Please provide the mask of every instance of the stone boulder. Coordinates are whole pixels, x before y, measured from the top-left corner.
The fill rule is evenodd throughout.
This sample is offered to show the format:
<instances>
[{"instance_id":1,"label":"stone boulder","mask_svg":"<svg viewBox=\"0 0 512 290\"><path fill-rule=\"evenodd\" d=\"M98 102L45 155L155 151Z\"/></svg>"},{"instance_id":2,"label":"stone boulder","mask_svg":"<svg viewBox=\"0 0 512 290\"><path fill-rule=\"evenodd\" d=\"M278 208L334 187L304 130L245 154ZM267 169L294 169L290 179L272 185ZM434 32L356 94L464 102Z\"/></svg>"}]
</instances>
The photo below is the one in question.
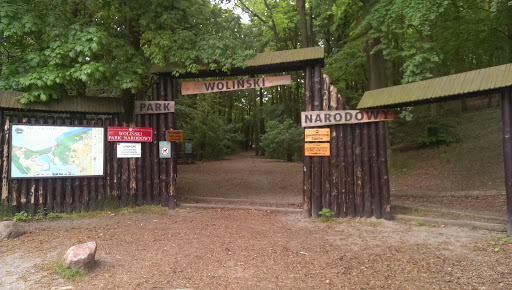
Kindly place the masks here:
<instances>
[{"instance_id":1,"label":"stone boulder","mask_svg":"<svg viewBox=\"0 0 512 290\"><path fill-rule=\"evenodd\" d=\"M23 235L27 232L26 231L23 226L18 223L11 221L2 221L4 222L0 222L0 240L13 239Z\"/></svg>"},{"instance_id":2,"label":"stone boulder","mask_svg":"<svg viewBox=\"0 0 512 290\"><path fill-rule=\"evenodd\" d=\"M72 247L67 250L64 257L64 263L68 268L81 269L90 269L94 265L95 261L95 256L97 248L96 242L90 242L81 244Z\"/></svg>"}]
</instances>

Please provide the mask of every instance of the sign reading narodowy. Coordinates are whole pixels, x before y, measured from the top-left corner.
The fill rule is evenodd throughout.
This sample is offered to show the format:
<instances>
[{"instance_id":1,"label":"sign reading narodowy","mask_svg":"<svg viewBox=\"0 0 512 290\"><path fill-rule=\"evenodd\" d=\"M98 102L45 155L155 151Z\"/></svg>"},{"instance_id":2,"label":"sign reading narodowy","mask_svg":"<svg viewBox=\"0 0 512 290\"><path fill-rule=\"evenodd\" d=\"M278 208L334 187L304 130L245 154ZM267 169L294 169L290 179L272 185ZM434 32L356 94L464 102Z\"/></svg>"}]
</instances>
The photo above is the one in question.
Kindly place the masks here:
<instances>
[{"instance_id":1,"label":"sign reading narodowy","mask_svg":"<svg viewBox=\"0 0 512 290\"><path fill-rule=\"evenodd\" d=\"M166 130L166 141L183 141L183 131L181 130Z\"/></svg>"},{"instance_id":2,"label":"sign reading narodowy","mask_svg":"<svg viewBox=\"0 0 512 290\"><path fill-rule=\"evenodd\" d=\"M41 178L54 177L103 176L104 144L104 129L100 127L80 127L18 124L11 125L11 159L10 174L11 178Z\"/></svg>"},{"instance_id":3,"label":"sign reading narodowy","mask_svg":"<svg viewBox=\"0 0 512 290\"><path fill-rule=\"evenodd\" d=\"M153 134L151 127L108 127L108 141L123 142L152 142L152 138Z\"/></svg>"},{"instance_id":4,"label":"sign reading narodowy","mask_svg":"<svg viewBox=\"0 0 512 290\"><path fill-rule=\"evenodd\" d=\"M305 140L306 142L311 141L330 141L330 131L329 127L324 129L305 129Z\"/></svg>"},{"instance_id":5,"label":"sign reading narodowy","mask_svg":"<svg viewBox=\"0 0 512 290\"><path fill-rule=\"evenodd\" d=\"M283 75L279 76L273 76L257 78L252 78L228 80L214 80L210 81L188 82L181 82L181 94L184 95L219 92L224 91L229 91L246 89L268 87L280 85L287 85L291 83L291 75Z\"/></svg>"},{"instance_id":6,"label":"sign reading narodowy","mask_svg":"<svg viewBox=\"0 0 512 290\"><path fill-rule=\"evenodd\" d=\"M305 156L330 156L330 143L304 143Z\"/></svg>"},{"instance_id":7,"label":"sign reading narodowy","mask_svg":"<svg viewBox=\"0 0 512 290\"><path fill-rule=\"evenodd\" d=\"M175 106L175 105L174 101L136 101L135 104L134 113L137 114L148 114L169 113L174 112Z\"/></svg>"},{"instance_id":8,"label":"sign reading narodowy","mask_svg":"<svg viewBox=\"0 0 512 290\"><path fill-rule=\"evenodd\" d=\"M394 118L394 109L375 109L371 110L357 110L335 111L314 111L302 112L301 115L302 127L308 127L341 124L356 123L369 122L393 120Z\"/></svg>"}]
</instances>

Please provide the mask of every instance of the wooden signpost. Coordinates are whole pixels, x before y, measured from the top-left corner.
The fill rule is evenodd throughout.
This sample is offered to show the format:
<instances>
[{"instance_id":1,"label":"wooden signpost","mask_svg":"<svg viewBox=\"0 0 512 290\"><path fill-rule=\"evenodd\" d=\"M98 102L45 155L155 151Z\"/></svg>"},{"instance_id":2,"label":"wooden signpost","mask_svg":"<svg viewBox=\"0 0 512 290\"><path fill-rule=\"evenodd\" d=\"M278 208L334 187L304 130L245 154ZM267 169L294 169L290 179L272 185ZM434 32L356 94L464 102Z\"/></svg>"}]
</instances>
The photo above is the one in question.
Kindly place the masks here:
<instances>
[{"instance_id":1,"label":"wooden signpost","mask_svg":"<svg viewBox=\"0 0 512 290\"><path fill-rule=\"evenodd\" d=\"M375 109L373 110L354 110L332 111L310 111L301 113L301 119L302 127L307 127L322 126L340 124L360 123L367 122L372 122L394 120L394 109Z\"/></svg>"},{"instance_id":2,"label":"wooden signpost","mask_svg":"<svg viewBox=\"0 0 512 290\"><path fill-rule=\"evenodd\" d=\"M273 76L256 78L252 78L228 80L214 80L210 81L188 82L181 82L181 94L184 95L219 92L224 91L229 91L247 89L268 87L280 85L287 85L291 83L291 75L283 75L279 76Z\"/></svg>"},{"instance_id":3,"label":"wooden signpost","mask_svg":"<svg viewBox=\"0 0 512 290\"><path fill-rule=\"evenodd\" d=\"M183 141L183 131L181 130L166 130L166 141Z\"/></svg>"},{"instance_id":4,"label":"wooden signpost","mask_svg":"<svg viewBox=\"0 0 512 290\"><path fill-rule=\"evenodd\" d=\"M174 101L137 101L135 102L134 113L137 114L151 114L170 113L174 112L175 106L175 105Z\"/></svg>"}]
</instances>

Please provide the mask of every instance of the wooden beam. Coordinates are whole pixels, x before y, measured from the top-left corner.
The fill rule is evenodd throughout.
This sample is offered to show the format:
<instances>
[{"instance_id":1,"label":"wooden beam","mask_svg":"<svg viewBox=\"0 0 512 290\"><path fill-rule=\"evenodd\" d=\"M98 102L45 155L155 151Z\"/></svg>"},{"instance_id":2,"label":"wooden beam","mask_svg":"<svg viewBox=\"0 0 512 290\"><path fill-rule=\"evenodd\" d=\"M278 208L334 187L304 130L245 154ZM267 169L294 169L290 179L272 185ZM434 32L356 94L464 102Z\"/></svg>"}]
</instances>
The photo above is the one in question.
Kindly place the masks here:
<instances>
[{"instance_id":1,"label":"wooden beam","mask_svg":"<svg viewBox=\"0 0 512 290\"><path fill-rule=\"evenodd\" d=\"M312 180L312 157L304 156L303 171L303 217L311 217L312 213L311 214ZM305 97L304 95L305 103L305 111L312 111L312 67L308 65L305 69L305 78L304 87Z\"/></svg>"},{"instance_id":2,"label":"wooden beam","mask_svg":"<svg viewBox=\"0 0 512 290\"><path fill-rule=\"evenodd\" d=\"M509 87L502 90L502 107L503 139L503 154L504 158L505 180L505 184L507 204L507 232L509 235L512 234L512 107L511 109L512 103L512 87Z\"/></svg>"},{"instance_id":3,"label":"wooden beam","mask_svg":"<svg viewBox=\"0 0 512 290\"><path fill-rule=\"evenodd\" d=\"M322 157L312 157L312 218L319 218L319 212L322 208ZM322 97L321 93L322 89L321 82L322 81L321 66L320 64L315 64L313 72L313 110L322 110Z\"/></svg>"}]
</instances>

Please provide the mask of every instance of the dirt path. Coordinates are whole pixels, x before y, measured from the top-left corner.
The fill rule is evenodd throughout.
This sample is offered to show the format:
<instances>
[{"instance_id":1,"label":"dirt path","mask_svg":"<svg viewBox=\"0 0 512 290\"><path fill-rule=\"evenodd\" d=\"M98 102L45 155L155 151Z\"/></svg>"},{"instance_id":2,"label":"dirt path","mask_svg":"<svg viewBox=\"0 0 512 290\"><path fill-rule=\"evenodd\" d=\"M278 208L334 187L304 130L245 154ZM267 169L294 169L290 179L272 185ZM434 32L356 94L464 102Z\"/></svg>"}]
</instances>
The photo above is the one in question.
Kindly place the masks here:
<instances>
[{"instance_id":1,"label":"dirt path","mask_svg":"<svg viewBox=\"0 0 512 290\"><path fill-rule=\"evenodd\" d=\"M406 289L461 288L511 289L512 285L512 270L509 265L512 254L512 246L504 246L500 252L494 252L487 239L496 235L489 232L464 229L423 227L393 222L363 219L324 224L295 215L243 210L214 210L181 209L160 214L136 214L80 220L30 223L28 234L13 241L0 241L0 289L40 288L55 289L71 286L75 289L164 289L183 288L206 289L298 289L383 288ZM91 273L74 282L64 281L51 272L51 268L69 246L92 240L98 241L97 266Z\"/></svg>"}]
</instances>

